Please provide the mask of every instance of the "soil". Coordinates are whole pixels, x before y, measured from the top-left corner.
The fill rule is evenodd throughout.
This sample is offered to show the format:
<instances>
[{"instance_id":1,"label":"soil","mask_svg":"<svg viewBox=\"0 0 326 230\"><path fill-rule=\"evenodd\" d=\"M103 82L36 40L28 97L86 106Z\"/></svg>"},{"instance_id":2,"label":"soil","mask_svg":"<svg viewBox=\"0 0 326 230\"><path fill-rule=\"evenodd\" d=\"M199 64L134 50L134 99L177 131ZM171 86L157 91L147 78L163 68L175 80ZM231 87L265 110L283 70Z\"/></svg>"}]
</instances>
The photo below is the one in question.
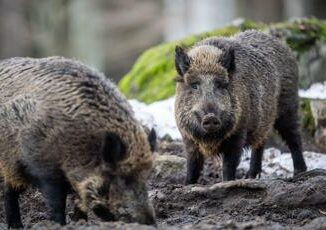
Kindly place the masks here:
<instances>
[{"instance_id":1,"label":"soil","mask_svg":"<svg viewBox=\"0 0 326 230\"><path fill-rule=\"evenodd\" d=\"M185 169L168 177L163 177L159 174L153 174L149 181L149 194L155 209L157 221L157 228L162 229L295 229L326 229L326 170L317 169L300 174L293 178L268 178L252 180L241 179L245 172L240 170L237 175L239 179L235 181L221 183L220 173L220 165L216 159L209 159L206 163L203 174L196 185L183 185ZM26 229L42 230L49 229L77 229L88 230L93 229L97 230L104 229L155 229L155 227L136 224L128 224L120 222L102 222L94 216L90 216L88 221L72 222L69 217L72 213L72 202L69 197L67 204L67 225L63 227L52 222L46 221L46 210L40 193L31 188L22 195L20 199L21 212L24 225ZM186 159L182 143L177 141L168 142L163 140L158 147L158 155L170 157L174 155L180 159ZM0 208L0 229L6 229L4 214L3 208ZM0 185L0 206L3 207L3 191L1 182Z\"/></svg>"}]
</instances>

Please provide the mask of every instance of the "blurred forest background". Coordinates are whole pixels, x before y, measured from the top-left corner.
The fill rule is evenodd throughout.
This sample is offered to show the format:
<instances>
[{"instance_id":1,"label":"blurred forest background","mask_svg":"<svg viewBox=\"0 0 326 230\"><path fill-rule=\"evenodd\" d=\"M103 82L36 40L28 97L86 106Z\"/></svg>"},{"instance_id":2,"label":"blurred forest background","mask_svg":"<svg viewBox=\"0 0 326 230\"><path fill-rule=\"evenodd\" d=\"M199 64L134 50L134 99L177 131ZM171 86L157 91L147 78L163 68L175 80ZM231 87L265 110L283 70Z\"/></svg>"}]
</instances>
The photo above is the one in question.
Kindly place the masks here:
<instances>
[{"instance_id":1,"label":"blurred forest background","mask_svg":"<svg viewBox=\"0 0 326 230\"><path fill-rule=\"evenodd\" d=\"M275 22L297 17L308 17L312 16L322 19L326 19L326 0L320 0L91 0L0 0L0 59L17 56L43 57L57 55L76 58L104 72L111 78L117 81L130 69L133 63L140 53L149 47L168 40L178 39L188 34L201 32L221 27L237 18L246 18L263 22Z\"/></svg>"}]
</instances>

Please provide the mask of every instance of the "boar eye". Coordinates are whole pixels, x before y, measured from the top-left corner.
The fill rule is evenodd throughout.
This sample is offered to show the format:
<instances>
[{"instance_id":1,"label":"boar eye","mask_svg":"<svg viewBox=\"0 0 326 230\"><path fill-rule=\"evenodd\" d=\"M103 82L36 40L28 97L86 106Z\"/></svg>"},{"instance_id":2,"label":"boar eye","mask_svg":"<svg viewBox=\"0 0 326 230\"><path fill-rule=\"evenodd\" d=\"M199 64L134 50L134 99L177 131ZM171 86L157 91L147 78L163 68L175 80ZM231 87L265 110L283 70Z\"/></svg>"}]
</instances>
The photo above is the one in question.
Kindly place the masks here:
<instances>
[{"instance_id":1,"label":"boar eye","mask_svg":"<svg viewBox=\"0 0 326 230\"><path fill-rule=\"evenodd\" d=\"M199 87L199 83L197 82L195 83L191 83L191 88L197 90Z\"/></svg>"}]
</instances>

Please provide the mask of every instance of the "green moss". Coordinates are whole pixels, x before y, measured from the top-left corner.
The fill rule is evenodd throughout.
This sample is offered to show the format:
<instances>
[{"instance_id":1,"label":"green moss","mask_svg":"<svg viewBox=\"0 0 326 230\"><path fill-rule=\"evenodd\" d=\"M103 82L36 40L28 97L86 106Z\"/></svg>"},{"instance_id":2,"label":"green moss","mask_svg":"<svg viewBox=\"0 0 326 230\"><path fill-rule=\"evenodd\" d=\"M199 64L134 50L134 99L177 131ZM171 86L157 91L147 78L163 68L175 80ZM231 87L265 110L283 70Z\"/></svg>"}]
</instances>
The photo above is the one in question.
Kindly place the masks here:
<instances>
[{"instance_id":1,"label":"green moss","mask_svg":"<svg viewBox=\"0 0 326 230\"><path fill-rule=\"evenodd\" d=\"M208 32L190 36L180 40L164 43L149 49L140 56L129 73L125 75L118 85L120 90L129 98L135 98L146 103L149 103L167 98L171 96L175 93L175 84L173 80L176 75L174 64L174 49L177 44L187 47L191 46L198 41L211 36L230 36L241 31L250 29L265 30L270 33L282 38L287 42L292 49L300 53L310 48L317 42L326 37L326 23L315 19L305 19L291 22L280 23L269 25L246 20L237 26L228 26Z\"/></svg>"},{"instance_id":2,"label":"green moss","mask_svg":"<svg viewBox=\"0 0 326 230\"><path fill-rule=\"evenodd\" d=\"M300 118L302 126L302 128L306 130L312 135L314 134L315 128L314 119L311 110L310 104L310 100L308 99L301 98L300 103Z\"/></svg>"},{"instance_id":3,"label":"green moss","mask_svg":"<svg viewBox=\"0 0 326 230\"><path fill-rule=\"evenodd\" d=\"M290 23L280 23L270 26L270 31L278 33L283 36L289 46L294 50L301 53L309 49L313 46L319 41L326 37L326 22L322 21L321 21L314 18L310 19L299 19L294 21Z\"/></svg>"}]
</instances>

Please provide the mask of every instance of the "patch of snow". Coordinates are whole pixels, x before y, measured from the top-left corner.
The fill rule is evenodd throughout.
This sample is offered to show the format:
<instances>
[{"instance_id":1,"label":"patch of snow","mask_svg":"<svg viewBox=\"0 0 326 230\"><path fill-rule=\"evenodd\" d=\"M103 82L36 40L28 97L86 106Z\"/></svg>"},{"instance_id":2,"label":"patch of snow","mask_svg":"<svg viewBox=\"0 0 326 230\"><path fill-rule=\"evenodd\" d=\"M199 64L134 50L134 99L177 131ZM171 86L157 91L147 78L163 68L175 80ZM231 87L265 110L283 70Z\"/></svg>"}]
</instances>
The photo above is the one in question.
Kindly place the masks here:
<instances>
[{"instance_id":1,"label":"patch of snow","mask_svg":"<svg viewBox=\"0 0 326 230\"><path fill-rule=\"evenodd\" d=\"M326 99L326 80L325 82L319 83L315 83L310 86L311 87L306 90L300 89L299 92L299 96L303 98L318 99Z\"/></svg>"},{"instance_id":2,"label":"patch of snow","mask_svg":"<svg viewBox=\"0 0 326 230\"><path fill-rule=\"evenodd\" d=\"M149 105L147 105L136 100L129 100L130 103L135 113L136 118L144 125L150 128L154 127L159 137L163 137L168 134L172 139L180 139L181 137L180 133L178 130L174 116L174 97L164 100L156 102Z\"/></svg>"},{"instance_id":3,"label":"patch of snow","mask_svg":"<svg viewBox=\"0 0 326 230\"><path fill-rule=\"evenodd\" d=\"M281 151L275 148L268 148L270 149L265 149L264 154L262 165L262 171L261 178L280 177L289 177L293 176L293 164L292 158L290 153L281 153ZM307 151L303 153L309 171L316 168L326 169L326 154L311 152ZM243 154L241 162L238 168L245 170L245 172L249 169L250 161L250 151L245 151L245 153Z\"/></svg>"}]
</instances>

